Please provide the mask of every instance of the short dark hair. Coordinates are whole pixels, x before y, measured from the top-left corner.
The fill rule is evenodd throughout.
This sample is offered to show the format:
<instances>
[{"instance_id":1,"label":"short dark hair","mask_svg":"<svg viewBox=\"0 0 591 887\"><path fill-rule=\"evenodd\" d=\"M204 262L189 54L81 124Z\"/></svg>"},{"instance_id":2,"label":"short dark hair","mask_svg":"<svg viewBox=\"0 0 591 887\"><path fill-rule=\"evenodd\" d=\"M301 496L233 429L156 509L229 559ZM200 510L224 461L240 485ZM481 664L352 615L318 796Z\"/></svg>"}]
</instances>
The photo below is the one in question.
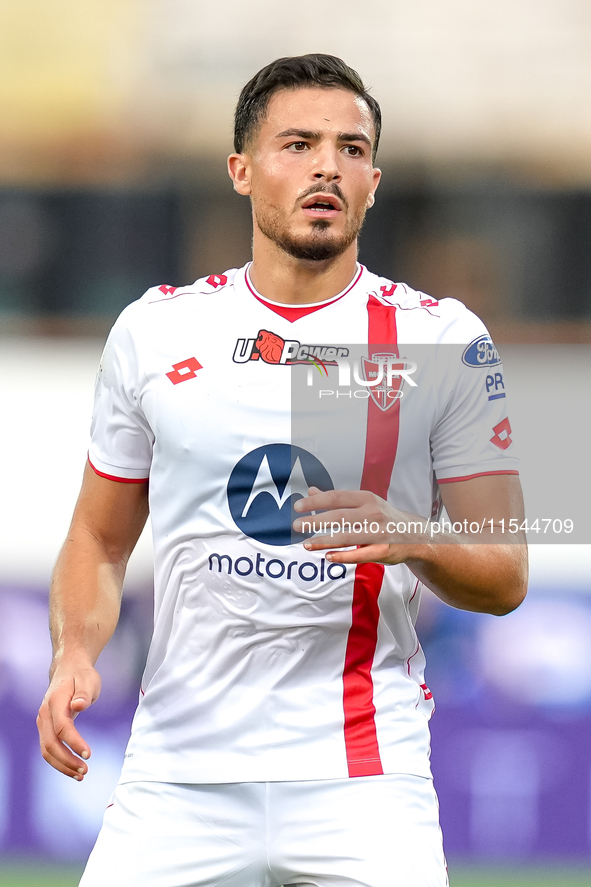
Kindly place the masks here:
<instances>
[{"instance_id":1,"label":"short dark hair","mask_svg":"<svg viewBox=\"0 0 591 887\"><path fill-rule=\"evenodd\" d=\"M243 153L259 124L264 118L271 95L283 89L294 89L310 86L317 86L327 88L339 88L351 91L366 103L373 117L375 137L372 153L373 160L375 160L381 129L381 111L378 103L368 92L357 72L345 64L339 57L323 54L308 54L301 56L280 58L261 69L244 87L240 94L235 113L234 146L236 153Z\"/></svg>"}]
</instances>

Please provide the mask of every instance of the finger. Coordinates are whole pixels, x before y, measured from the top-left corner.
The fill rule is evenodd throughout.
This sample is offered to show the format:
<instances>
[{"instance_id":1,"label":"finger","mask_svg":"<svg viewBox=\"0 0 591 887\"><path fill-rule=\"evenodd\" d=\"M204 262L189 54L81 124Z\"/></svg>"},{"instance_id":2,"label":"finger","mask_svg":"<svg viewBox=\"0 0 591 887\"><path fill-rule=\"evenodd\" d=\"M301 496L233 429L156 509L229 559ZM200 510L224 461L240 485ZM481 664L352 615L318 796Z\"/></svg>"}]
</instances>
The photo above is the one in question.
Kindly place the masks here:
<instances>
[{"instance_id":1,"label":"finger","mask_svg":"<svg viewBox=\"0 0 591 887\"><path fill-rule=\"evenodd\" d=\"M328 535L322 535L314 536L304 541L303 546L307 551L316 551L337 548L356 547L360 545L375 544L374 539L365 538L363 535L350 533L335 533Z\"/></svg>"},{"instance_id":2,"label":"finger","mask_svg":"<svg viewBox=\"0 0 591 887\"><path fill-rule=\"evenodd\" d=\"M88 767L78 759L74 758L72 763L68 762L64 762L62 755L58 753L54 754L52 745L46 746L41 742L41 750L44 760L52 766L57 771L77 781L83 781L84 778L88 771Z\"/></svg>"},{"instance_id":3,"label":"finger","mask_svg":"<svg viewBox=\"0 0 591 887\"><path fill-rule=\"evenodd\" d=\"M349 535L350 541L341 544L356 544L377 542L376 536L382 536L386 532L382 528L379 520L367 517L367 513L362 509L342 508L323 512L315 515L304 515L295 519L292 526L296 532L309 533L315 533L317 538L321 535L328 535L334 539L338 533L342 537Z\"/></svg>"},{"instance_id":4,"label":"finger","mask_svg":"<svg viewBox=\"0 0 591 887\"><path fill-rule=\"evenodd\" d=\"M342 508L355 508L360 507L368 501L372 494L365 491L329 490L331 491L318 492L298 500L294 503L294 509L299 512L306 512Z\"/></svg>"},{"instance_id":5,"label":"finger","mask_svg":"<svg viewBox=\"0 0 591 887\"><path fill-rule=\"evenodd\" d=\"M101 684L99 674L93 669L74 675L74 687L69 705L69 718L64 719L61 733L56 729L57 736L78 755L86 761L91 755L91 748L75 727L73 722L80 712L84 711L94 703L100 694Z\"/></svg>"},{"instance_id":6,"label":"finger","mask_svg":"<svg viewBox=\"0 0 591 887\"><path fill-rule=\"evenodd\" d=\"M397 561L392 559L392 547L386 544L373 544L361 546L355 549L348 550L332 551L326 554L326 559L332 562L346 564L379 563L397 563Z\"/></svg>"},{"instance_id":7,"label":"finger","mask_svg":"<svg viewBox=\"0 0 591 887\"><path fill-rule=\"evenodd\" d=\"M88 759L91 753L90 748L75 727L73 719L74 715L70 711L68 705L64 706L63 701L50 695L40 710L41 725L40 730L40 736L45 746L51 750L51 754L71 766L75 763L77 767L82 766L79 758Z\"/></svg>"},{"instance_id":8,"label":"finger","mask_svg":"<svg viewBox=\"0 0 591 887\"><path fill-rule=\"evenodd\" d=\"M74 718L97 698L100 692L100 677L94 669L90 668L51 686L40 709L38 723L41 744L45 759L53 766L69 775L84 775L88 768L84 762L91 756L91 748L74 726Z\"/></svg>"},{"instance_id":9,"label":"finger","mask_svg":"<svg viewBox=\"0 0 591 887\"><path fill-rule=\"evenodd\" d=\"M37 720L41 751L45 760L57 770L79 781L83 778L88 769L87 764L73 753L65 743L63 729L60 736L56 731L51 713L48 705L44 703L41 708ZM78 735L79 747L87 749L89 757L90 750L72 726L73 734L68 737L70 742L75 745L75 736Z\"/></svg>"},{"instance_id":10,"label":"finger","mask_svg":"<svg viewBox=\"0 0 591 887\"><path fill-rule=\"evenodd\" d=\"M397 540L392 539L391 534L387 534L386 530L378 525L369 527L367 522L356 522L341 518L339 512L333 513L334 519L325 523L318 520L315 524L309 521L294 522L294 529L308 537L302 544L308 550L325 550L329 548L357 547L361 545L390 544Z\"/></svg>"},{"instance_id":11,"label":"finger","mask_svg":"<svg viewBox=\"0 0 591 887\"><path fill-rule=\"evenodd\" d=\"M89 759L91 755L91 750L89 745L75 727L73 721L73 716L54 725L55 734L62 745L67 755L67 759L70 763L75 754L85 761ZM76 758L78 765L80 767L80 761Z\"/></svg>"}]
</instances>

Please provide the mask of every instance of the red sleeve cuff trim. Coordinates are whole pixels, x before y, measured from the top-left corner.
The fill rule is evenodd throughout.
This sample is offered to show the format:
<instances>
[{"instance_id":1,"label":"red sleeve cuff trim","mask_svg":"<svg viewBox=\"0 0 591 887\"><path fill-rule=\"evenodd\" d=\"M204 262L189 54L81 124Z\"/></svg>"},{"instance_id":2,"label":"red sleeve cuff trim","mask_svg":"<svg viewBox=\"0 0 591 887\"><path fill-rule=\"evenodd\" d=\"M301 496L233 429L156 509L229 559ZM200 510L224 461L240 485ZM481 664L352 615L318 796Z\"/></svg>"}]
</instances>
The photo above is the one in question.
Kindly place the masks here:
<instances>
[{"instance_id":1,"label":"red sleeve cuff trim","mask_svg":"<svg viewBox=\"0 0 591 887\"><path fill-rule=\"evenodd\" d=\"M517 475L520 473L516 470L500 470L498 471L491 471L478 473L467 476L459 476L457 477L437 479L438 484L457 482L466 481L478 477L498 475Z\"/></svg>"},{"instance_id":2,"label":"red sleeve cuff trim","mask_svg":"<svg viewBox=\"0 0 591 887\"><path fill-rule=\"evenodd\" d=\"M147 483L150 478L127 478L119 477L104 473L97 469L88 457L88 462L93 470L97 475L115 482L124 483Z\"/></svg>"}]
</instances>

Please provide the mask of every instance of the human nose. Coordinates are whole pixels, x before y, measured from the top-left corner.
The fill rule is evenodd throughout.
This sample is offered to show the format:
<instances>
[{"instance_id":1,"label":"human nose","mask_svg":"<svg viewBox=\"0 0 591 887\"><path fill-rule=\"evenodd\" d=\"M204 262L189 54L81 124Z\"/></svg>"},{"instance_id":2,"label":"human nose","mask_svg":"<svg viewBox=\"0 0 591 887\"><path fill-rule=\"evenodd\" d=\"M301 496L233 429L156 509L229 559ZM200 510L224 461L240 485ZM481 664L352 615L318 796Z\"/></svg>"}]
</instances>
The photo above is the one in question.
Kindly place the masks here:
<instances>
[{"instance_id":1,"label":"human nose","mask_svg":"<svg viewBox=\"0 0 591 887\"><path fill-rule=\"evenodd\" d=\"M338 162L339 156L335 146L325 144L321 146L314 152L313 163L313 177L316 179L322 179L328 181L340 181L342 177Z\"/></svg>"}]
</instances>

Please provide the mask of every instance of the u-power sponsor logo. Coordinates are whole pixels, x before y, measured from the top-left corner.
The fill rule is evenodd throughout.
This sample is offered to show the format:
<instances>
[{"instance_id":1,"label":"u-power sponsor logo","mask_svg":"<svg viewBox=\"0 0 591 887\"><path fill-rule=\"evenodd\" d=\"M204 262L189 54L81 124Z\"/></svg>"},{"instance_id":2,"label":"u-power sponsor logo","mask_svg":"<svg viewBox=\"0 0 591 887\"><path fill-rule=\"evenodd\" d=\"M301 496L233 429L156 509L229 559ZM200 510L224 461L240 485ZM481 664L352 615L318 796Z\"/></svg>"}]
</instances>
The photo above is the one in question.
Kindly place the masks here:
<instances>
[{"instance_id":1,"label":"u-power sponsor logo","mask_svg":"<svg viewBox=\"0 0 591 887\"><path fill-rule=\"evenodd\" d=\"M244 556L233 559L231 556L214 552L209 557L209 568L211 572L225 573L229 575L233 573L241 577L253 575L274 580L288 579L293 581L297 577L305 582L339 580L346 576L346 565L326 562L325 558L321 558L320 562L316 563L310 561L302 562L296 560L288 561L276 557L268 559L257 553L256 558Z\"/></svg>"},{"instance_id":2,"label":"u-power sponsor logo","mask_svg":"<svg viewBox=\"0 0 591 887\"><path fill-rule=\"evenodd\" d=\"M260 329L256 338L241 338L237 340L232 360L236 363L245 363L252 361L261 360L267 364L282 365L308 364L316 359L324 363L334 363L337 358L346 357L349 353L349 349L344 347L325 345L311 345L303 344L297 340L286 340L271 331Z\"/></svg>"},{"instance_id":3,"label":"u-power sponsor logo","mask_svg":"<svg viewBox=\"0 0 591 887\"><path fill-rule=\"evenodd\" d=\"M417 383L410 377L418 369L415 362L391 353L373 353L369 359L365 357L349 360L350 349L342 346L316 345L303 344L296 340L286 340L269 330L260 330L256 338L242 338L237 340L233 356L234 363L246 363L250 361L261 360L267 364L291 366L301 364L308 365L307 386L312 387L317 376L313 371L313 367L320 371L320 376L328 377L327 366L338 366L338 390L322 388L318 393L319 398L332 397L371 398L381 410L385 411L397 400L402 397L404 383L411 387L417 387ZM353 391L351 376L359 387Z\"/></svg>"}]
</instances>

